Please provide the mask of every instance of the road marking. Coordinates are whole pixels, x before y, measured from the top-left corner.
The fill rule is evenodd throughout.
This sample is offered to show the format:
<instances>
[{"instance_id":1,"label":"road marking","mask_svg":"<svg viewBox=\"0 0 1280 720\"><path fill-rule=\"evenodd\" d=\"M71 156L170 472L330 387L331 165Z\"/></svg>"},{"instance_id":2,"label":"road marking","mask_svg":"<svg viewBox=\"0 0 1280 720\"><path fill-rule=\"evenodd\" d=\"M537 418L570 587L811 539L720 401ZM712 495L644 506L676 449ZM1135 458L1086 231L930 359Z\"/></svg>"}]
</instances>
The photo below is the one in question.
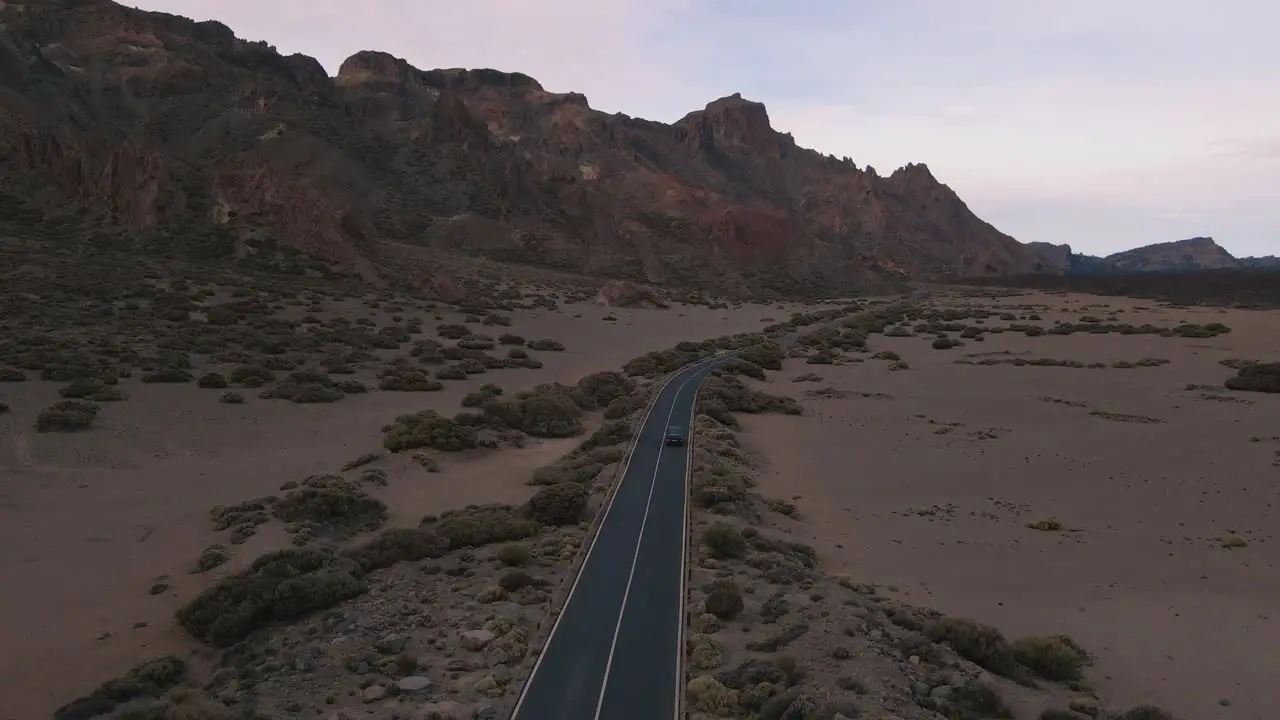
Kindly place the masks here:
<instances>
[{"instance_id":1,"label":"road marking","mask_svg":"<svg viewBox=\"0 0 1280 720\"><path fill-rule=\"evenodd\" d=\"M633 441L618 475L614 491L608 499L596 533L591 538L582 563L579 567L569 591L553 623L552 627L526 680L510 716L516 719L534 681L568 607L577 589L582 576L596 546L596 542L602 533L621 485L625 480L630 463L653 409L658 403L667 387L686 370L698 368L710 359L712 365L721 356L715 356L698 361L676 371L663 382L647 408L639 426L640 430ZM604 685L602 681L601 692L602 698Z\"/></svg>"},{"instance_id":2,"label":"road marking","mask_svg":"<svg viewBox=\"0 0 1280 720\"><path fill-rule=\"evenodd\" d=\"M633 555L633 559L609 650L594 719L600 720L606 691L621 626L625 617L625 612L633 582L654 492L659 471L662 453L665 448L665 442L659 448L651 481L647 500ZM693 380L698 378L704 368L699 367L677 387L671 408L666 419L666 424L668 427L674 414L676 403L685 387Z\"/></svg>"},{"instance_id":3,"label":"road marking","mask_svg":"<svg viewBox=\"0 0 1280 720\"><path fill-rule=\"evenodd\" d=\"M689 550L688 547L690 530L692 453L694 445L694 430L697 402L697 396L691 405L687 427L686 465L684 479L681 555L680 564L680 593L677 611L677 635L675 692L673 718L678 719L683 716L684 698L684 673L683 666L685 617L686 611Z\"/></svg>"}]
</instances>

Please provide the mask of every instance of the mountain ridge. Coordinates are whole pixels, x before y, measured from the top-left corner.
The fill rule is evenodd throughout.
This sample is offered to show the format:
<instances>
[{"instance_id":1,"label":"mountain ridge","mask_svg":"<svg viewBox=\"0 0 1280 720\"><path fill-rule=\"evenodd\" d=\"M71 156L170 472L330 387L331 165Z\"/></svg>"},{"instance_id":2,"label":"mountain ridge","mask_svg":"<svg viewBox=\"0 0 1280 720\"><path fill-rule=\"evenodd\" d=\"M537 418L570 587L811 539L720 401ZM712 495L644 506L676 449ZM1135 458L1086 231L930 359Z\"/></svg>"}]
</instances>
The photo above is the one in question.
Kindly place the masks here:
<instances>
[{"instance_id":1,"label":"mountain ridge","mask_svg":"<svg viewBox=\"0 0 1280 720\"><path fill-rule=\"evenodd\" d=\"M38 3L8 3L2 8L4 69L0 71L0 155L7 199L49 214L86 219L95 232L217 257L253 252L251 240L266 238L370 275L394 271L379 260L384 242L619 279L736 293L802 295L899 289L905 280L1066 271L1060 246L1020 243L982 220L923 164L908 164L888 176L800 146L771 126L765 106L734 93L668 124L593 110L581 93L551 93L529 75L492 70L422 69L378 50L354 53L331 78L313 57L281 54L265 43L241 40L224 24L132 9L104 0L48 0Z\"/></svg>"},{"instance_id":2,"label":"mountain ridge","mask_svg":"<svg viewBox=\"0 0 1280 720\"><path fill-rule=\"evenodd\" d=\"M1218 270L1259 268L1280 268L1280 257L1270 256L1237 258L1210 237L1199 236L1182 240L1157 243L1137 247L1104 256L1094 256L1069 252L1069 274L1079 275L1096 274L1179 273Z\"/></svg>"}]
</instances>

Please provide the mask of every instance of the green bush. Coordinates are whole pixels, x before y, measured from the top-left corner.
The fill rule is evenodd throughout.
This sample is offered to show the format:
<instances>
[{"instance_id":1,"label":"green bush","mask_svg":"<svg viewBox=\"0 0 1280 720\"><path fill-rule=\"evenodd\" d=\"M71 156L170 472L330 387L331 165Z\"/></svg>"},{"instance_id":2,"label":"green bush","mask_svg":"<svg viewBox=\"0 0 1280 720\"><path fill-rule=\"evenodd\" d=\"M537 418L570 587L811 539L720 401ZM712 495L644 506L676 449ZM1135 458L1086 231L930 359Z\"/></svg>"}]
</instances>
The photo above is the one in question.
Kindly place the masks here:
<instances>
[{"instance_id":1,"label":"green bush","mask_svg":"<svg viewBox=\"0 0 1280 720\"><path fill-rule=\"evenodd\" d=\"M1001 675L1012 676L1017 674L1017 663L1010 644L998 629L966 618L943 617L933 621L925 629L925 634L935 643L950 645L957 654L985 669Z\"/></svg>"},{"instance_id":2,"label":"green bush","mask_svg":"<svg viewBox=\"0 0 1280 720\"><path fill-rule=\"evenodd\" d=\"M648 399L647 393L634 393L614 400L607 405L604 411L604 418L609 419L621 419L641 410L647 405Z\"/></svg>"},{"instance_id":3,"label":"green bush","mask_svg":"<svg viewBox=\"0 0 1280 720\"><path fill-rule=\"evenodd\" d=\"M449 548L480 547L496 543L503 543L521 540L532 536L538 532L539 526L536 521L524 516L514 506L499 504L472 506L462 510L447 512L437 519L424 520L422 528L432 530L445 540Z\"/></svg>"},{"instance_id":4,"label":"green bush","mask_svg":"<svg viewBox=\"0 0 1280 720\"><path fill-rule=\"evenodd\" d=\"M628 376L654 376L672 372L693 362L709 356L715 352L712 348L702 348L687 350L672 349L652 352L629 361L624 365L623 372Z\"/></svg>"},{"instance_id":5,"label":"green bush","mask_svg":"<svg viewBox=\"0 0 1280 720\"><path fill-rule=\"evenodd\" d=\"M146 383L170 383L172 384L189 382L194 379L191 373L175 368L162 368L142 375L141 382Z\"/></svg>"},{"instance_id":6,"label":"green bush","mask_svg":"<svg viewBox=\"0 0 1280 720\"><path fill-rule=\"evenodd\" d=\"M748 547L747 542L738 528L725 523L717 522L703 531L702 542L708 549L713 557L720 559L739 558L746 554Z\"/></svg>"},{"instance_id":7,"label":"green bush","mask_svg":"<svg viewBox=\"0 0 1280 720\"><path fill-rule=\"evenodd\" d=\"M1014 658L1037 675L1048 680L1062 682L1080 680L1084 668L1089 662L1089 655L1069 637L1064 635L1023 637L1014 641L1012 647Z\"/></svg>"},{"instance_id":8,"label":"green bush","mask_svg":"<svg viewBox=\"0 0 1280 720\"><path fill-rule=\"evenodd\" d=\"M468 377L465 369L459 365L455 364L443 367L436 371L436 377L441 380L464 380Z\"/></svg>"},{"instance_id":9,"label":"green bush","mask_svg":"<svg viewBox=\"0 0 1280 720\"><path fill-rule=\"evenodd\" d=\"M1175 720L1175 717L1169 712L1156 706L1148 705L1141 705L1130 709L1116 717L1115 720Z\"/></svg>"},{"instance_id":10,"label":"green bush","mask_svg":"<svg viewBox=\"0 0 1280 720\"><path fill-rule=\"evenodd\" d=\"M287 379L272 389L263 392L259 395L265 399L282 399L302 404L327 403L339 401L349 392L361 392L365 390L364 384L346 381L336 382L327 374L313 370L299 370L291 373Z\"/></svg>"},{"instance_id":11,"label":"green bush","mask_svg":"<svg viewBox=\"0 0 1280 720\"><path fill-rule=\"evenodd\" d=\"M82 378L75 378L67 385L59 389L59 395L64 398L73 399L86 399L103 391L108 386L103 381L97 378Z\"/></svg>"},{"instance_id":12,"label":"green bush","mask_svg":"<svg viewBox=\"0 0 1280 720\"><path fill-rule=\"evenodd\" d=\"M719 583L707 594L704 600L705 611L722 620L731 620L739 615L745 607L741 592L737 585L732 583Z\"/></svg>"},{"instance_id":13,"label":"green bush","mask_svg":"<svg viewBox=\"0 0 1280 720\"><path fill-rule=\"evenodd\" d=\"M772 342L767 342L745 348L738 352L737 357L742 360L755 364L764 370L782 370L782 362L786 356L780 346Z\"/></svg>"},{"instance_id":14,"label":"green bush","mask_svg":"<svg viewBox=\"0 0 1280 720\"><path fill-rule=\"evenodd\" d=\"M402 452L408 450L422 448L431 448L444 451L458 451L478 447L477 428L462 425L431 410L424 410L417 413L398 416L393 423L385 429L384 447L391 452Z\"/></svg>"},{"instance_id":15,"label":"green bush","mask_svg":"<svg viewBox=\"0 0 1280 720\"><path fill-rule=\"evenodd\" d=\"M215 372L211 372L203 375L198 379L197 384L199 388L218 389L223 389L229 386L227 378L220 373Z\"/></svg>"},{"instance_id":16,"label":"green bush","mask_svg":"<svg viewBox=\"0 0 1280 720\"><path fill-rule=\"evenodd\" d=\"M198 640L216 647L226 647L246 638L252 632L273 622L292 620L316 610L326 608L364 592L366 587L353 572L358 569L352 562L338 562L332 551L308 548L277 551L261 556L246 571L225 578L201 593L176 613L179 624Z\"/></svg>"},{"instance_id":17,"label":"green bush","mask_svg":"<svg viewBox=\"0 0 1280 720\"><path fill-rule=\"evenodd\" d=\"M759 380L766 380L766 373L764 368L757 364L739 357L729 361L721 367L726 372L742 375Z\"/></svg>"},{"instance_id":18,"label":"green bush","mask_svg":"<svg viewBox=\"0 0 1280 720\"><path fill-rule=\"evenodd\" d=\"M99 406L95 403L83 400L62 400L43 410L38 414L35 426L36 432L72 432L84 430L91 428L100 410Z\"/></svg>"},{"instance_id":19,"label":"green bush","mask_svg":"<svg viewBox=\"0 0 1280 720\"><path fill-rule=\"evenodd\" d=\"M526 546L518 544L508 544L500 548L496 554L497 559L504 565L511 567L522 567L528 564L531 560L531 554Z\"/></svg>"},{"instance_id":20,"label":"green bush","mask_svg":"<svg viewBox=\"0 0 1280 720\"><path fill-rule=\"evenodd\" d=\"M555 340L549 339L537 339L528 341L527 346L531 349L541 351L561 351L565 350L565 346L561 343Z\"/></svg>"},{"instance_id":21,"label":"green bush","mask_svg":"<svg viewBox=\"0 0 1280 720\"><path fill-rule=\"evenodd\" d=\"M572 397L583 410L593 410L608 406L612 402L630 395L635 389L635 382L623 373L607 371L590 374L582 378L576 383L572 392Z\"/></svg>"},{"instance_id":22,"label":"green bush","mask_svg":"<svg viewBox=\"0 0 1280 720\"><path fill-rule=\"evenodd\" d=\"M712 401L720 402L726 412L739 412L754 413L777 412L787 414L802 414L802 408L793 398L773 395L749 388L736 376L722 374L713 376L706 379L699 394L700 402L699 411L712 415L701 406ZM722 418L711 415L718 420ZM726 424L733 424L733 420Z\"/></svg>"},{"instance_id":23,"label":"green bush","mask_svg":"<svg viewBox=\"0 0 1280 720\"><path fill-rule=\"evenodd\" d=\"M381 374L379 382L379 389L385 391L408 392L434 392L444 389L444 384L432 378L426 370L418 369L397 369L385 371Z\"/></svg>"},{"instance_id":24,"label":"green bush","mask_svg":"<svg viewBox=\"0 0 1280 720\"><path fill-rule=\"evenodd\" d=\"M574 524L582 520L586 510L589 496L587 489L580 483L565 482L543 487L532 496L526 505L529 516L543 525L560 526Z\"/></svg>"},{"instance_id":25,"label":"green bush","mask_svg":"<svg viewBox=\"0 0 1280 720\"><path fill-rule=\"evenodd\" d=\"M260 393L260 397L267 399L282 399L301 404L316 404L336 402L344 398L344 394L334 386L330 384L312 383L298 383L286 382L270 390Z\"/></svg>"},{"instance_id":26,"label":"green bush","mask_svg":"<svg viewBox=\"0 0 1280 720\"><path fill-rule=\"evenodd\" d=\"M1238 368L1236 377L1228 378L1224 383L1226 387L1233 390L1272 393L1280 393L1280 363L1249 363Z\"/></svg>"},{"instance_id":27,"label":"green bush","mask_svg":"<svg viewBox=\"0 0 1280 720\"><path fill-rule=\"evenodd\" d=\"M543 486L569 482L583 484L592 482L608 464L621 461L625 454L625 449L614 446L606 446L583 451L581 448L549 465L537 469L533 472L530 484Z\"/></svg>"},{"instance_id":28,"label":"green bush","mask_svg":"<svg viewBox=\"0 0 1280 720\"><path fill-rule=\"evenodd\" d=\"M612 420L604 423L583 442L579 449L589 451L598 448L619 445L632 438L632 429L630 423L618 420Z\"/></svg>"},{"instance_id":29,"label":"green bush","mask_svg":"<svg viewBox=\"0 0 1280 720\"><path fill-rule=\"evenodd\" d=\"M554 438L575 436L582 432L582 410L574 400L569 390L560 386L541 386L532 392L519 394L514 399L495 399L485 405L485 415L496 422L522 431L532 436Z\"/></svg>"},{"instance_id":30,"label":"green bush","mask_svg":"<svg viewBox=\"0 0 1280 720\"><path fill-rule=\"evenodd\" d=\"M508 592L515 592L525 587L536 587L544 583L523 570L513 570L505 573L499 578L498 585Z\"/></svg>"},{"instance_id":31,"label":"green bush","mask_svg":"<svg viewBox=\"0 0 1280 720\"><path fill-rule=\"evenodd\" d=\"M441 324L437 326L437 334L441 337L448 339L459 339L471 335L471 331L466 325L460 324Z\"/></svg>"},{"instance_id":32,"label":"green bush","mask_svg":"<svg viewBox=\"0 0 1280 720\"><path fill-rule=\"evenodd\" d=\"M976 681L970 680L954 688L947 700L944 714L951 720L977 720L991 718L1011 718L1015 716L994 687Z\"/></svg>"},{"instance_id":33,"label":"green bush","mask_svg":"<svg viewBox=\"0 0 1280 720\"><path fill-rule=\"evenodd\" d=\"M356 563L361 572L365 573L393 566L400 561L413 561L442 556L449 548L448 540L437 533L426 529L393 528L384 531L374 538L356 547L344 550L342 556Z\"/></svg>"},{"instance_id":34,"label":"green bush","mask_svg":"<svg viewBox=\"0 0 1280 720\"><path fill-rule=\"evenodd\" d=\"M273 371L261 365L242 365L233 369L230 374L230 381L249 387L257 387L274 380L275 376Z\"/></svg>"},{"instance_id":35,"label":"green bush","mask_svg":"<svg viewBox=\"0 0 1280 720\"><path fill-rule=\"evenodd\" d=\"M216 544L208 547L203 551L197 560L191 572L197 574L209 571L220 566L230 559L230 551L224 545Z\"/></svg>"},{"instance_id":36,"label":"green bush","mask_svg":"<svg viewBox=\"0 0 1280 720\"><path fill-rule=\"evenodd\" d=\"M54 720L92 720L108 715L120 705L145 698L157 698L176 686L185 679L187 670L184 661L175 656L167 656L140 663L121 677L105 682L89 694L57 709L53 714Z\"/></svg>"},{"instance_id":37,"label":"green bush","mask_svg":"<svg viewBox=\"0 0 1280 720\"><path fill-rule=\"evenodd\" d=\"M341 540L380 527L387 515L386 505L376 498L370 496L358 485L339 476L321 475L307 478L295 489L289 491L271 507L273 515L285 523L304 523L310 525L313 533L334 540Z\"/></svg>"}]
</instances>

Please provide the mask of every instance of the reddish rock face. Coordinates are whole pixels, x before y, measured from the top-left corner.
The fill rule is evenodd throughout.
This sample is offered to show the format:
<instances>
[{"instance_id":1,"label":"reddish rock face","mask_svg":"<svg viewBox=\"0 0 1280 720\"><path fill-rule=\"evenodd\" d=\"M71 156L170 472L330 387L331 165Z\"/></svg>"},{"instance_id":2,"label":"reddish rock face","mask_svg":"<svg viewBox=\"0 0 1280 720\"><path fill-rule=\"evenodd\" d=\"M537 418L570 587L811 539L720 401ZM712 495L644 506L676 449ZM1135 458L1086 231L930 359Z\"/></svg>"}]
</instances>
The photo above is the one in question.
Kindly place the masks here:
<instances>
[{"instance_id":1,"label":"reddish rock face","mask_svg":"<svg viewBox=\"0 0 1280 720\"><path fill-rule=\"evenodd\" d=\"M273 237L341 265L376 265L379 242L387 240L640 282L694 286L716 291L789 295L885 290L905 279L1063 271L1069 254L1054 246L1020 244L982 221L923 165L910 165L888 176L796 146L791 136L773 131L764 105L734 94L669 125L594 111L580 93L550 93L529 76L492 70L421 70L383 52L360 52L345 61L334 79L307 56L282 57L267 45L239 40L223 25L127 9L106 0L48 0L0 6L7 42L0 45L0 180L4 191L50 213L68 213L134 231L209 226L269 232Z\"/></svg>"}]
</instances>

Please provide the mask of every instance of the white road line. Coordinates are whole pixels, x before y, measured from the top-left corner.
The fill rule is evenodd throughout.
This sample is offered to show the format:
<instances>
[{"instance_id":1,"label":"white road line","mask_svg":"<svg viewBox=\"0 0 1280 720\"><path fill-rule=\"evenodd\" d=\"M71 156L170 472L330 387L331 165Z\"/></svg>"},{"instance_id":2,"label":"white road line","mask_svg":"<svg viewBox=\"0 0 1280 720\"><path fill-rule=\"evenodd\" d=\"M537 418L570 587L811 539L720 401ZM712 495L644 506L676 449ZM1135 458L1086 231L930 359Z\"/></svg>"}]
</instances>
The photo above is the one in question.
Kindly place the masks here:
<instances>
[{"instance_id":1,"label":"white road line","mask_svg":"<svg viewBox=\"0 0 1280 720\"><path fill-rule=\"evenodd\" d=\"M677 371L664 381L647 408L639 426L640 430L637 434L618 474L614 491L608 500L595 535L591 538L584 557L564 602L561 606L546 640L524 684L510 717L517 718L524 702L564 616L577 589L582 576L596 546L596 542L602 533L621 485L625 480L630 463L653 409L659 402L665 389L686 370L699 368L710 360L713 364L719 355L699 361ZM600 695L603 696L603 682Z\"/></svg>"},{"instance_id":2,"label":"white road line","mask_svg":"<svg viewBox=\"0 0 1280 720\"><path fill-rule=\"evenodd\" d=\"M633 582L654 492L659 471L662 453L665 448L665 441L659 448L651 481L647 500L629 574L611 643L594 718L600 720L606 691L621 626L625 617L625 612ZM696 378L703 368L698 367L691 376L685 379L677 389L665 423L668 427L675 410L675 405L679 398L680 394L689 383Z\"/></svg>"},{"instance_id":3,"label":"white road line","mask_svg":"<svg viewBox=\"0 0 1280 720\"><path fill-rule=\"evenodd\" d=\"M697 404L696 400L691 404L686 433L686 465L684 477L681 550L680 569L680 593L677 608L677 635L675 691L673 718L677 720L682 717L682 711L684 704L684 672L683 667L685 616L686 610L689 550L691 487L691 474L693 458L694 428Z\"/></svg>"}]
</instances>

